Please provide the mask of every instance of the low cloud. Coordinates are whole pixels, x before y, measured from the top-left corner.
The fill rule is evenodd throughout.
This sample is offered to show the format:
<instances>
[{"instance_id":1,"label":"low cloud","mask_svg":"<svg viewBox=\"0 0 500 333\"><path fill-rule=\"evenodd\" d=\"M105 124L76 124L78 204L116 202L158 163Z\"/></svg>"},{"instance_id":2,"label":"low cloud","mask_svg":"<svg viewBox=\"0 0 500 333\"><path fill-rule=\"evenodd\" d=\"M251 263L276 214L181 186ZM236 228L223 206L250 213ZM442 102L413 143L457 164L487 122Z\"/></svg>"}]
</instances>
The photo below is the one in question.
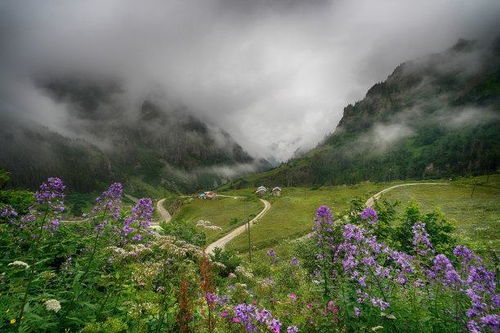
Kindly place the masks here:
<instances>
[{"instance_id":1,"label":"low cloud","mask_svg":"<svg viewBox=\"0 0 500 333\"><path fill-rule=\"evenodd\" d=\"M5 0L0 6L0 114L15 114L19 119L40 123L65 136L85 136L88 122L74 117L67 103L56 102L34 83L35 79L72 75L79 77L118 80L126 97L118 103L120 116L127 120L131 112L137 112L140 102L152 94L167 103L180 104L198 117L225 130L254 156L286 161L295 152L313 147L328 133L332 132L341 117L344 106L362 98L366 90L374 83L382 80L401 62L445 49L461 37L471 39L493 36L500 12L500 2L487 0L460 2L428 0L420 1L323 0L305 1L279 0L270 1L214 0L199 1L155 0L138 2L133 0L43 1ZM405 129L386 128L395 138L400 137ZM218 143L224 144L224 137L215 131Z\"/></svg>"}]
</instances>

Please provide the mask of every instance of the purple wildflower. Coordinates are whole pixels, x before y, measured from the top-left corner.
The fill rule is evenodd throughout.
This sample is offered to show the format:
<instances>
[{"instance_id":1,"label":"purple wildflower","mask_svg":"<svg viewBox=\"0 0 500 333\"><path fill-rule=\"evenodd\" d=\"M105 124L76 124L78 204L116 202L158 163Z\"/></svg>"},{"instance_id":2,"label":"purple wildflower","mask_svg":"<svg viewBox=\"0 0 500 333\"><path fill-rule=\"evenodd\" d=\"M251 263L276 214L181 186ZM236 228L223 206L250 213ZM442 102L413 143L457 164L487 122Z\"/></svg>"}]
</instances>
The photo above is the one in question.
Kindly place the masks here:
<instances>
[{"instance_id":1,"label":"purple wildflower","mask_svg":"<svg viewBox=\"0 0 500 333\"><path fill-rule=\"evenodd\" d=\"M288 326L287 329L287 333L297 333L299 330L297 326Z\"/></svg>"},{"instance_id":2,"label":"purple wildflower","mask_svg":"<svg viewBox=\"0 0 500 333\"><path fill-rule=\"evenodd\" d=\"M481 333L481 330L479 325L473 320L467 322L467 327L470 333Z\"/></svg>"},{"instance_id":3,"label":"purple wildflower","mask_svg":"<svg viewBox=\"0 0 500 333\"><path fill-rule=\"evenodd\" d=\"M315 217L314 219L315 225L312 230L322 233L323 232L330 233L334 230L331 228L333 225L333 215L331 211L327 206L324 205L317 208Z\"/></svg>"},{"instance_id":4,"label":"purple wildflower","mask_svg":"<svg viewBox=\"0 0 500 333\"><path fill-rule=\"evenodd\" d=\"M464 246L458 246L454 249L453 254L457 257L463 258L462 259L463 263L468 263L472 261L476 261L481 262L481 259L476 255L471 250Z\"/></svg>"},{"instance_id":5,"label":"purple wildflower","mask_svg":"<svg viewBox=\"0 0 500 333\"><path fill-rule=\"evenodd\" d=\"M263 310L257 313L256 316L256 320L260 322L260 323L264 323L272 318L271 312L266 309L263 309Z\"/></svg>"},{"instance_id":6,"label":"purple wildflower","mask_svg":"<svg viewBox=\"0 0 500 333\"><path fill-rule=\"evenodd\" d=\"M135 231L134 235L131 240L138 241L142 240L142 236L140 233L141 229L145 229L147 230L150 226L152 219L152 214L154 210L153 203L151 199L147 198L143 198L138 200L137 204L132 208L132 215L124 220L124 224L122 230L123 235L127 236Z\"/></svg>"},{"instance_id":7,"label":"purple wildflower","mask_svg":"<svg viewBox=\"0 0 500 333\"><path fill-rule=\"evenodd\" d=\"M29 209L31 211L22 222L33 221L36 215L40 215L42 211L46 213L50 213L52 217L50 224L43 226L44 229L57 229L59 226L59 222L60 216L64 210L64 194L65 186L60 178L54 177L50 177L46 182L42 183L39 189L35 194L35 198L38 205L36 214L33 208ZM33 214L33 218L29 216Z\"/></svg>"},{"instance_id":8,"label":"purple wildflower","mask_svg":"<svg viewBox=\"0 0 500 333\"><path fill-rule=\"evenodd\" d=\"M206 293L205 298L208 305L212 305L216 303L218 300L218 298L216 294L212 293Z\"/></svg>"},{"instance_id":9,"label":"purple wildflower","mask_svg":"<svg viewBox=\"0 0 500 333\"><path fill-rule=\"evenodd\" d=\"M280 333L282 324L281 323L278 319L274 318L268 324L269 329L273 332L276 333Z\"/></svg>"},{"instance_id":10,"label":"purple wildflower","mask_svg":"<svg viewBox=\"0 0 500 333\"><path fill-rule=\"evenodd\" d=\"M51 177L39 187L39 191L35 192L35 199L39 205L46 205L52 210L56 212L60 212L64 211L64 202L63 204L65 186L60 178L55 177Z\"/></svg>"},{"instance_id":11,"label":"purple wildflower","mask_svg":"<svg viewBox=\"0 0 500 333\"><path fill-rule=\"evenodd\" d=\"M455 285L459 284L461 281L460 277L454 268L452 264L448 258L443 254L437 254L433 261L434 266L432 267L430 276L432 277L437 276L441 277L441 283L448 286Z\"/></svg>"},{"instance_id":12,"label":"purple wildflower","mask_svg":"<svg viewBox=\"0 0 500 333\"><path fill-rule=\"evenodd\" d=\"M364 229L360 228L355 225L351 224L347 224L344 228L343 237L347 240L354 240L360 242L365 239L364 238Z\"/></svg>"},{"instance_id":13,"label":"purple wildflower","mask_svg":"<svg viewBox=\"0 0 500 333\"><path fill-rule=\"evenodd\" d=\"M96 199L96 206L94 206L93 212L96 213L100 211L105 211L110 212L115 219L119 217L121 208L121 202L123 191L123 187L121 183L116 182L116 183L111 184L109 188L101 194L101 196Z\"/></svg>"},{"instance_id":14,"label":"purple wildflower","mask_svg":"<svg viewBox=\"0 0 500 333\"><path fill-rule=\"evenodd\" d=\"M425 228L425 223L417 222L412 226L413 238L413 245L416 253L421 256L425 256L430 253L434 253L431 242L430 241L429 236Z\"/></svg>"},{"instance_id":15,"label":"purple wildflower","mask_svg":"<svg viewBox=\"0 0 500 333\"><path fill-rule=\"evenodd\" d=\"M0 217L13 217L18 215L18 213L9 205L3 206L5 207L0 208Z\"/></svg>"},{"instance_id":16,"label":"purple wildflower","mask_svg":"<svg viewBox=\"0 0 500 333\"><path fill-rule=\"evenodd\" d=\"M274 249L270 249L267 251L267 255L271 257L275 257L276 255L276 253Z\"/></svg>"},{"instance_id":17,"label":"purple wildflower","mask_svg":"<svg viewBox=\"0 0 500 333\"><path fill-rule=\"evenodd\" d=\"M372 298L371 301L371 303L375 306L379 307L382 311L387 309L390 305L389 303L379 298Z\"/></svg>"},{"instance_id":18,"label":"purple wildflower","mask_svg":"<svg viewBox=\"0 0 500 333\"><path fill-rule=\"evenodd\" d=\"M491 328L495 330L493 331L498 331L500 328L500 315L494 314L490 315L487 315L481 318L481 322L482 324Z\"/></svg>"},{"instance_id":19,"label":"purple wildflower","mask_svg":"<svg viewBox=\"0 0 500 333\"><path fill-rule=\"evenodd\" d=\"M369 224L373 224L378 222L378 216L375 210L371 207L366 207L360 214L360 218L363 220L368 221Z\"/></svg>"}]
</instances>

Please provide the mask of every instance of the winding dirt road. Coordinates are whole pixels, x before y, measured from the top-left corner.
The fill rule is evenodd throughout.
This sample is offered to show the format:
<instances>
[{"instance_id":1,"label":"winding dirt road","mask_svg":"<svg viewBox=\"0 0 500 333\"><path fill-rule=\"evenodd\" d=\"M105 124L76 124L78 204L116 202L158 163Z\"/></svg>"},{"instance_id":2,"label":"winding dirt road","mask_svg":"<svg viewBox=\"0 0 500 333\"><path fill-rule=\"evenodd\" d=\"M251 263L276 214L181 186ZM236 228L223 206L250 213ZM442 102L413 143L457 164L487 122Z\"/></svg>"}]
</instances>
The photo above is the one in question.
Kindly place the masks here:
<instances>
[{"instance_id":1,"label":"winding dirt road","mask_svg":"<svg viewBox=\"0 0 500 333\"><path fill-rule=\"evenodd\" d=\"M212 254L215 248L224 248L225 245L233 239L244 232L246 229L246 224L245 224L233 230L229 233L207 246L204 253ZM264 205L264 209L248 223L250 227L257 221L264 216L271 207L271 204L267 200L263 199L259 199Z\"/></svg>"},{"instance_id":2,"label":"winding dirt road","mask_svg":"<svg viewBox=\"0 0 500 333\"><path fill-rule=\"evenodd\" d=\"M171 214L164 208L163 204L165 200L165 197L157 202L157 209L161 216L163 222L170 222L172 218Z\"/></svg>"},{"instance_id":3,"label":"winding dirt road","mask_svg":"<svg viewBox=\"0 0 500 333\"><path fill-rule=\"evenodd\" d=\"M368 199L365 204L366 206L371 207L375 204L375 201L379 199L381 196L383 194L396 188L409 186L424 185L449 185L449 183L408 183L404 184L399 184L385 189L377 193Z\"/></svg>"}]
</instances>

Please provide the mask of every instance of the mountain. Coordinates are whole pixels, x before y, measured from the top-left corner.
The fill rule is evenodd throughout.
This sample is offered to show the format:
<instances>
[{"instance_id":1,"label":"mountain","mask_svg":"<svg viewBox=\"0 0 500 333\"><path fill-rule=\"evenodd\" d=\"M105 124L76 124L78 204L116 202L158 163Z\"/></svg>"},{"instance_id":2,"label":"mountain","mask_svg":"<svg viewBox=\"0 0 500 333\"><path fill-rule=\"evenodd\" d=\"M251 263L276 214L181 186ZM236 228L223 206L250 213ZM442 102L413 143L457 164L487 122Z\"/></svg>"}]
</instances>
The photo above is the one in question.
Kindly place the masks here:
<instances>
[{"instance_id":1,"label":"mountain","mask_svg":"<svg viewBox=\"0 0 500 333\"><path fill-rule=\"evenodd\" d=\"M385 81L376 84L369 89L364 99L344 108L343 116L333 133L314 149L300 158L295 158L272 170L233 181L231 187L266 185L321 185L350 184L368 180L373 181L385 181L397 179L421 179L485 173L495 171L499 168L500 146L500 40L488 46L461 39L457 44L444 52L400 64Z\"/></svg>"},{"instance_id":2,"label":"mountain","mask_svg":"<svg viewBox=\"0 0 500 333\"><path fill-rule=\"evenodd\" d=\"M35 79L38 91L65 111L57 117L58 125L48 126L32 120L28 120L5 113L2 117L3 128L0 135L3 146L0 150L0 167L11 172L14 186L33 187L49 176L58 175L72 188L83 192L96 190L113 181L123 181L129 185L131 192L140 192L140 188L152 186L178 192L209 188L219 185L235 174L267 168L266 161L256 160L247 154L225 131L198 118L181 104L151 94L141 99L131 99L120 85L119 80L96 80L68 77L44 78Z\"/></svg>"}]
</instances>

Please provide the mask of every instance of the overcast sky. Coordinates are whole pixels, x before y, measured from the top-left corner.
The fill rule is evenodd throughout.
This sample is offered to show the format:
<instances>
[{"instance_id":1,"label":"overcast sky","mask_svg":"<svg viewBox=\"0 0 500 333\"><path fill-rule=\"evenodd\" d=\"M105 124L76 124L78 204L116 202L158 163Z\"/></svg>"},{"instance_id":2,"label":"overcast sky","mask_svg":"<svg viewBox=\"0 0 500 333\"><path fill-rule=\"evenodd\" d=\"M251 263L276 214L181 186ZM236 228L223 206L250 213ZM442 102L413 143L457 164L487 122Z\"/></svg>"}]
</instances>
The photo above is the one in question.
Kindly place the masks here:
<instances>
[{"instance_id":1,"label":"overcast sky","mask_svg":"<svg viewBox=\"0 0 500 333\"><path fill-rule=\"evenodd\" d=\"M289 158L295 150L311 148L327 134L333 131L342 114L343 107L362 98L371 85L386 78L399 63L433 52L440 52L454 44L459 37L472 39L495 35L500 14L500 0L335 0L218 0L83 0L45 1L1 0L0 8L0 112L6 111L30 114L42 122L50 118L54 129L64 131L56 123L67 115L32 86L29 79L35 75L78 73L94 76L120 77L129 96L143 96L152 90L176 99L201 117L225 129L251 154L283 160Z\"/></svg>"}]
</instances>

